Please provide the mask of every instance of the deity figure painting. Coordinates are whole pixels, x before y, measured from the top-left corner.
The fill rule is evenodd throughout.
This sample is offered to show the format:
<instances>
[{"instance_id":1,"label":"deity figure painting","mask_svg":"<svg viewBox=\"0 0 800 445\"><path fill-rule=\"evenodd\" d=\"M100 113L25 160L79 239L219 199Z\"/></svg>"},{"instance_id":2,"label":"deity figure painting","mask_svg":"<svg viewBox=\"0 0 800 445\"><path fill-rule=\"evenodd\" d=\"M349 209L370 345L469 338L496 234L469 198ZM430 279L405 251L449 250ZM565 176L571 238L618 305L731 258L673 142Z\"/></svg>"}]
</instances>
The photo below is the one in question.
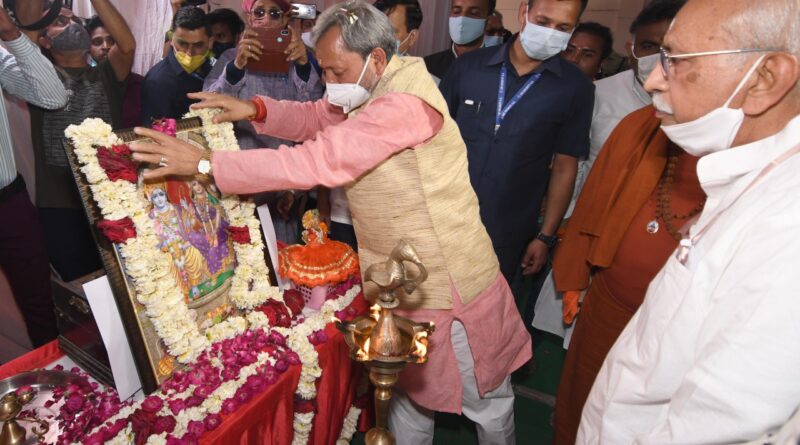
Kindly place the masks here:
<instances>
[{"instance_id":1,"label":"deity figure painting","mask_svg":"<svg viewBox=\"0 0 800 445\"><path fill-rule=\"evenodd\" d=\"M155 231L160 240L158 248L172 257L171 270L176 282L180 284L186 304L190 307L199 307L225 293L230 284L229 279L234 275L235 259L232 243L227 231L229 224L224 214L219 195L200 180L167 179L166 181L142 184L142 188L151 205L149 216L153 223Z\"/></svg>"}]
</instances>

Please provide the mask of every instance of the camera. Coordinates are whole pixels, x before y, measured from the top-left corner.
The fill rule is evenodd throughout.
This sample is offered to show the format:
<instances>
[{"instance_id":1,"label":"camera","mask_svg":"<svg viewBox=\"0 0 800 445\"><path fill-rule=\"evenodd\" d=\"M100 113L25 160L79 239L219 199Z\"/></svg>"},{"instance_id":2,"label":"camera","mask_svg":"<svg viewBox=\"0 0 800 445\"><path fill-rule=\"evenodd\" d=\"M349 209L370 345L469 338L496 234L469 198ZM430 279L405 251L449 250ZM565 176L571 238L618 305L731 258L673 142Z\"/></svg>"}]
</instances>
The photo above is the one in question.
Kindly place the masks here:
<instances>
[{"instance_id":1,"label":"camera","mask_svg":"<svg viewBox=\"0 0 800 445\"><path fill-rule=\"evenodd\" d=\"M293 18L305 20L312 20L316 19L317 12L316 5L311 4L295 3L291 4L292 9L292 13Z\"/></svg>"}]
</instances>

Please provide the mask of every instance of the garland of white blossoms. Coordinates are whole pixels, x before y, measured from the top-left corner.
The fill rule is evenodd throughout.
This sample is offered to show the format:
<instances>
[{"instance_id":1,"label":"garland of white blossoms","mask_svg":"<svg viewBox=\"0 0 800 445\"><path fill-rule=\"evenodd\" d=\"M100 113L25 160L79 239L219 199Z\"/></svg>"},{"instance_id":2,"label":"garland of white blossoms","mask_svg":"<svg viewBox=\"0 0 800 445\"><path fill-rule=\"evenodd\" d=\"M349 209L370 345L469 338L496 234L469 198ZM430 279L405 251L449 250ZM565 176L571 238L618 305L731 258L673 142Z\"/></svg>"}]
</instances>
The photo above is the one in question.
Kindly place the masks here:
<instances>
[{"instance_id":1,"label":"garland of white blossoms","mask_svg":"<svg viewBox=\"0 0 800 445\"><path fill-rule=\"evenodd\" d=\"M167 346L169 353L183 363L190 363L212 344L241 334L248 328L269 330L269 320L262 312L252 311L241 317L230 317L225 321L210 328L202 335L191 317L180 287L170 275L170 255L155 248L159 241L148 214L148 204L134 184L124 180L110 181L98 162L97 147L108 147L125 143L113 133L111 127L100 119L86 119L80 126L72 125L64 132L71 140L93 196L106 220L132 219L137 235L118 246L138 301L142 304L157 333ZM269 271L263 257L263 244L253 203L233 195L223 195L222 202L232 227L249 227L251 244L233 243L237 261L230 291L230 298L237 308L247 311L271 299L283 302L279 288L270 285L268 278ZM355 285L339 298L327 301L319 311L291 329L281 328L275 329L287 337L287 345L299 355L302 367L296 394L307 401L316 397L316 381L322 374L316 350L308 338L312 333L324 329L336 313L349 306L361 291L361 286ZM260 366L274 360L267 354L260 354L256 362L242 369L237 379L226 382L214 391L200 406L186 409L176 417L177 424L173 435L180 437L185 433L189 422L219 411L223 400L230 398ZM213 124L212 119L220 110L194 110L185 117L199 117L203 123L203 133L211 150L239 150L231 123ZM293 427L295 432L293 444L307 444L315 413L295 413ZM130 443L133 434L129 424L110 443ZM103 424L107 425L117 420L129 417L140 404L125 408ZM352 406L343 426L343 433L352 429L359 410ZM165 443L165 435L149 437L147 444Z\"/></svg>"},{"instance_id":2,"label":"garland of white blossoms","mask_svg":"<svg viewBox=\"0 0 800 445\"><path fill-rule=\"evenodd\" d=\"M316 381L322 374L322 370L319 365L318 354L308 338L311 334L322 329L333 320L335 314L349 306L361 291L361 285L354 285L340 298L326 301L318 312L309 317L301 324L291 329L275 329L287 337L287 345L299 355L301 363L301 372L296 393L300 397L306 400L312 400L317 396ZM293 421L294 435L292 445L305 445L308 441L313 423L314 412L306 413L295 412Z\"/></svg>"},{"instance_id":3,"label":"garland of white blossoms","mask_svg":"<svg viewBox=\"0 0 800 445\"><path fill-rule=\"evenodd\" d=\"M145 307L145 312L171 355L182 363L190 363L212 343L228 337L240 329L241 323L234 317L218 325L206 335L201 334L184 301L182 290L170 274L170 255L155 248L160 243L148 214L148 203L133 183L124 180L110 181L97 158L97 147L109 147L124 143L113 132L111 127L100 119L91 118L78 125L70 125L65 133L72 141L78 161L104 218L110 220L131 219L136 229L136 236L117 246L125 262L128 276L133 284L137 300ZM237 261L230 291L231 300L237 308L244 310L252 309L270 298L283 301L279 289L270 285L268 277L269 272L262 253L264 248L253 204L234 195L223 195L222 202L232 227L249 227L251 244L233 243ZM220 110L194 110L186 117L199 117L203 123L203 132L211 150L239 150L231 123L213 124L212 119ZM223 326L233 322L238 326Z\"/></svg>"},{"instance_id":4,"label":"garland of white blossoms","mask_svg":"<svg viewBox=\"0 0 800 445\"><path fill-rule=\"evenodd\" d=\"M349 445L355 432L356 432L359 418L362 410L353 403L350 408L346 417L345 417L340 435L336 442L336 445Z\"/></svg>"},{"instance_id":5,"label":"garland of white blossoms","mask_svg":"<svg viewBox=\"0 0 800 445\"><path fill-rule=\"evenodd\" d=\"M288 347L299 355L302 364L299 384L296 393L308 401L316 396L315 380L323 373L318 364L318 354L307 338L313 333L324 328L333 318L334 314L348 307L361 291L361 285L355 285L342 296L336 299L327 301L319 311L306 318L302 323L291 328L277 328L273 329L286 337ZM183 410L175 417L176 425L172 435L180 438L187 433L189 422L204 419L206 415L219 413L223 402L233 396L261 366L268 363L274 365L276 360L267 353L260 353L255 362L241 369L238 378L225 382L207 397L201 405ZM307 445L313 421L314 413L310 413L295 413L293 423L294 435L292 445ZM128 417L141 406L142 401L125 408L89 433L94 434L104 426ZM340 441L347 431L352 438L360 410L353 406L344 420ZM134 442L134 435L131 425L129 424L107 443L118 444L129 444ZM253 312L246 317L250 323L250 329L262 329L269 332L268 322L255 315L261 312ZM160 392L155 392L150 396L182 398L193 393L197 386L191 385L181 394L164 395ZM146 444L166 444L166 433L149 437ZM157 415L172 415L166 402Z\"/></svg>"}]
</instances>

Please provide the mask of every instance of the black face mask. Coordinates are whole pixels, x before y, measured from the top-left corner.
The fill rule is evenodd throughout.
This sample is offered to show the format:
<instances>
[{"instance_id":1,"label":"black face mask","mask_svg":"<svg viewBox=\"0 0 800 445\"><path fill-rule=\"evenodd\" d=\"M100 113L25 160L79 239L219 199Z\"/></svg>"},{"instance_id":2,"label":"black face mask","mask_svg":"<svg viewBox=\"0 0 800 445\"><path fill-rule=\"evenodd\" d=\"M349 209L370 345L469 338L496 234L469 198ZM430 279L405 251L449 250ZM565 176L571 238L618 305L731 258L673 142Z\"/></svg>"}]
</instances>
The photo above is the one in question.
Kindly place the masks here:
<instances>
[{"instance_id":1,"label":"black face mask","mask_svg":"<svg viewBox=\"0 0 800 445\"><path fill-rule=\"evenodd\" d=\"M229 43L215 42L212 47L212 51L215 58L219 58L223 53L229 49L235 48L235 43Z\"/></svg>"},{"instance_id":2,"label":"black face mask","mask_svg":"<svg viewBox=\"0 0 800 445\"><path fill-rule=\"evenodd\" d=\"M68 52L69 51L88 51L90 46L90 36L84 27L77 23L72 22L69 26L56 36L51 38L53 50Z\"/></svg>"}]
</instances>

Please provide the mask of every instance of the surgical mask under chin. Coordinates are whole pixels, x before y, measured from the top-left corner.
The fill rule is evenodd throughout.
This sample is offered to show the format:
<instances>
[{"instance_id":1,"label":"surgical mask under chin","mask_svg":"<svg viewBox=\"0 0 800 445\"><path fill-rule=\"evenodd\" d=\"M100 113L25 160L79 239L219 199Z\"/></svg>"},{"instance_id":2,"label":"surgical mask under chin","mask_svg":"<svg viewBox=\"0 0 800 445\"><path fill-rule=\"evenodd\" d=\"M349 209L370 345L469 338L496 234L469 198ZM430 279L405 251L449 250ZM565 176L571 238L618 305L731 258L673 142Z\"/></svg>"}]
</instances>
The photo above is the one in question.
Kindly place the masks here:
<instances>
[{"instance_id":1,"label":"surgical mask under chin","mask_svg":"<svg viewBox=\"0 0 800 445\"><path fill-rule=\"evenodd\" d=\"M186 72L190 74L197 70L203 64L210 54L210 50L207 50L206 53L198 55L192 56L186 53L180 52L175 51L175 56L177 60L181 66Z\"/></svg>"},{"instance_id":2,"label":"surgical mask under chin","mask_svg":"<svg viewBox=\"0 0 800 445\"><path fill-rule=\"evenodd\" d=\"M503 42L503 37L501 36L485 36L484 39L484 47L489 47L498 46L502 44Z\"/></svg>"},{"instance_id":3,"label":"surgical mask under chin","mask_svg":"<svg viewBox=\"0 0 800 445\"><path fill-rule=\"evenodd\" d=\"M371 94L367 89L360 85L365 74L371 58L371 54L369 54L356 84L348 83L326 83L328 102L333 105L341 107L345 113L349 113L363 104L368 100Z\"/></svg>"},{"instance_id":4,"label":"surgical mask under chin","mask_svg":"<svg viewBox=\"0 0 800 445\"><path fill-rule=\"evenodd\" d=\"M569 33L538 25L532 23L526 19L526 25L519 35L523 49L528 57L535 60L545 60L560 53L566 49L572 34Z\"/></svg>"},{"instance_id":5,"label":"surgical mask under chin","mask_svg":"<svg viewBox=\"0 0 800 445\"><path fill-rule=\"evenodd\" d=\"M85 28L77 23L73 22L62 31L62 32L55 36L51 37L52 47L54 50L62 52L75 51L89 51L91 39Z\"/></svg>"},{"instance_id":6,"label":"surgical mask under chin","mask_svg":"<svg viewBox=\"0 0 800 445\"><path fill-rule=\"evenodd\" d=\"M411 37L411 33L409 33L402 41L398 39L395 39L396 52L397 54L402 56L407 54L407 51L400 51L401 46L407 42L410 38Z\"/></svg>"},{"instance_id":7,"label":"surgical mask under chin","mask_svg":"<svg viewBox=\"0 0 800 445\"><path fill-rule=\"evenodd\" d=\"M722 106L693 121L661 127L669 139L688 153L698 157L731 148L733 141L738 133L745 116L743 110L729 108L730 104L750 78L764 58L762 55L749 70L730 96Z\"/></svg>"},{"instance_id":8,"label":"surgical mask under chin","mask_svg":"<svg viewBox=\"0 0 800 445\"><path fill-rule=\"evenodd\" d=\"M659 63L660 57L659 53L654 54L642 57L637 57L634 53L633 56L636 60L637 66L637 78L642 85L644 85L650 75Z\"/></svg>"},{"instance_id":9,"label":"surgical mask under chin","mask_svg":"<svg viewBox=\"0 0 800 445\"><path fill-rule=\"evenodd\" d=\"M312 32L304 32L302 33L301 34L301 39L305 45L305 46L309 48L313 48L314 47L313 42L311 36Z\"/></svg>"},{"instance_id":10,"label":"surgical mask under chin","mask_svg":"<svg viewBox=\"0 0 800 445\"><path fill-rule=\"evenodd\" d=\"M478 19L469 17L459 16L457 17L449 17L449 31L451 39L455 44L462 45L470 43L478 39L484 34L486 19Z\"/></svg>"}]
</instances>

